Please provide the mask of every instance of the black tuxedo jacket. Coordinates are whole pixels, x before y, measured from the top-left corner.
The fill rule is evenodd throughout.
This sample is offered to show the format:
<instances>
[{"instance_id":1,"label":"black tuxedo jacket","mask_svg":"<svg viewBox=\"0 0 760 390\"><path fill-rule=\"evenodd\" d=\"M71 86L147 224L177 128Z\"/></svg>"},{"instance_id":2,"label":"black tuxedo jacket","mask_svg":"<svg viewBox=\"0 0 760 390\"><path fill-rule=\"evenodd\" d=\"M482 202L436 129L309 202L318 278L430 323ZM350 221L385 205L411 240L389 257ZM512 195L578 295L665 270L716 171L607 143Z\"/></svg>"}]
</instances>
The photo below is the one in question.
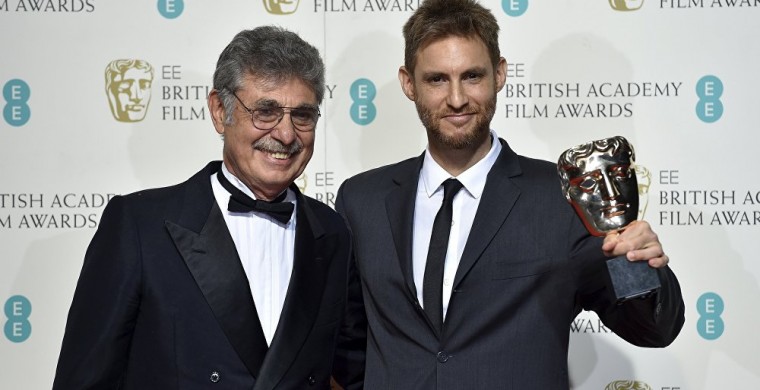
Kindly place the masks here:
<instances>
[{"instance_id":1,"label":"black tuxedo jacket","mask_svg":"<svg viewBox=\"0 0 760 390\"><path fill-rule=\"evenodd\" d=\"M328 389L338 332L346 302L348 263L350 248L349 234L341 217L325 205L301 194L295 186L291 187L297 194L297 220L293 269L283 311L271 346L267 347L247 280L231 237L211 189L210 176L220 168L220 162L212 162L186 182L172 187L144 191L113 199L106 208L97 231L88 248L69 315L54 384L55 389L321 389Z\"/></svg>"},{"instance_id":2,"label":"black tuxedo jacket","mask_svg":"<svg viewBox=\"0 0 760 390\"><path fill-rule=\"evenodd\" d=\"M361 174L346 181L339 191L335 208L346 217L353 236L355 260L360 274L368 324L365 390L485 389L546 390L568 389L568 347L571 322L582 309L595 311L609 328L629 342L642 346L658 347L668 345L682 328L684 308L678 282L669 268L658 269L662 284L659 294L650 298L617 305L606 268L600 238L590 236L562 193L555 164L516 155L501 139L503 148L488 176L471 231L457 270L442 333L435 332L417 299L412 270L412 243L414 207L422 156Z\"/></svg>"}]
</instances>

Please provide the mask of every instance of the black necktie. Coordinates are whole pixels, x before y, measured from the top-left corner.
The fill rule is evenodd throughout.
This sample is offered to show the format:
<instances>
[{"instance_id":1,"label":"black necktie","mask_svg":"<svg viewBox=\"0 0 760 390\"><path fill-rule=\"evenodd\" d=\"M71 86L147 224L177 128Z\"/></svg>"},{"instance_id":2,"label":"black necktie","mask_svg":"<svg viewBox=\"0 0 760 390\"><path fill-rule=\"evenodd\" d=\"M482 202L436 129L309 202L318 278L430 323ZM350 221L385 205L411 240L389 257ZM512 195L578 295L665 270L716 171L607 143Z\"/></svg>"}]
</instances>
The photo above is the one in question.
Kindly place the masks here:
<instances>
[{"instance_id":1,"label":"black necktie","mask_svg":"<svg viewBox=\"0 0 760 390\"><path fill-rule=\"evenodd\" d=\"M463 185L457 179L448 179L443 183L444 191L443 201L434 221L425 269L423 284L423 297L424 309L434 326L441 332L443 321L442 298L442 287L444 271L444 266L449 239L452 220L453 199Z\"/></svg>"},{"instance_id":2,"label":"black necktie","mask_svg":"<svg viewBox=\"0 0 760 390\"><path fill-rule=\"evenodd\" d=\"M231 195L228 205L228 210L232 212L240 212L245 213L254 211L265 213L271 216L281 223L286 224L290 219L294 208L294 204L290 202L283 202L287 194L287 190L271 202L253 199L244 193L228 181L220 169L217 173L217 177L220 183Z\"/></svg>"}]
</instances>

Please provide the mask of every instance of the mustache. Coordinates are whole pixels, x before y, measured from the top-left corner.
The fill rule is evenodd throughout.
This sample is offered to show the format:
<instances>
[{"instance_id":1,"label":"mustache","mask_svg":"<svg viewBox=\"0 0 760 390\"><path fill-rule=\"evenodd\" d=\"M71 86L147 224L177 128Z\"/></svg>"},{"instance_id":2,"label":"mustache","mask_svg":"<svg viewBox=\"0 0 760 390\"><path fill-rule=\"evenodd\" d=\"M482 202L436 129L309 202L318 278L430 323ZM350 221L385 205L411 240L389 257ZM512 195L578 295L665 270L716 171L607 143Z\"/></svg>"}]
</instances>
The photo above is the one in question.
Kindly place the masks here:
<instances>
[{"instance_id":1,"label":"mustache","mask_svg":"<svg viewBox=\"0 0 760 390\"><path fill-rule=\"evenodd\" d=\"M298 140L290 145L286 145L281 142L270 137L265 137L256 141L253 146L254 149L266 152L273 153L286 153L292 155L299 153L303 150L303 144Z\"/></svg>"}]
</instances>

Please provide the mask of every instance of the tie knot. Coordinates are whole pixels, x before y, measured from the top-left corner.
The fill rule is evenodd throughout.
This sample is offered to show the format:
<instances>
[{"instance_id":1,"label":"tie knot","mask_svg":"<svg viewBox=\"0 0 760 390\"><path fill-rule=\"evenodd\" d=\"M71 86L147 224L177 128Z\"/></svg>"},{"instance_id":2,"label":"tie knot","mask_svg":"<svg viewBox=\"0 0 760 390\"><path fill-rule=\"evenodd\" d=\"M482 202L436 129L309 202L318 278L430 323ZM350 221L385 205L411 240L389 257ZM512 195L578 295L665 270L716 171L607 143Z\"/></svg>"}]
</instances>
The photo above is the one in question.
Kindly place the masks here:
<instances>
[{"instance_id":1,"label":"tie knot","mask_svg":"<svg viewBox=\"0 0 760 390\"><path fill-rule=\"evenodd\" d=\"M451 178L443 181L444 193L444 202L451 201L463 186L463 184L456 179Z\"/></svg>"}]
</instances>

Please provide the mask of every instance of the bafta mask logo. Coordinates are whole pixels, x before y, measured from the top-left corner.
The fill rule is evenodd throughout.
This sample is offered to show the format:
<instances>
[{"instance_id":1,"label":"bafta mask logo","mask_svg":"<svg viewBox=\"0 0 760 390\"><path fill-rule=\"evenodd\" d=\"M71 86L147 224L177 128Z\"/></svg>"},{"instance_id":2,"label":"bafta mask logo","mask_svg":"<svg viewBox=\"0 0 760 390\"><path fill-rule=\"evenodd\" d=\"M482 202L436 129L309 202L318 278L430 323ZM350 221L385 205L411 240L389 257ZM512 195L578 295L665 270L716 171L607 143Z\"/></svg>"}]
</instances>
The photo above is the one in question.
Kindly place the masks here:
<instances>
[{"instance_id":1,"label":"bafta mask logo","mask_svg":"<svg viewBox=\"0 0 760 390\"><path fill-rule=\"evenodd\" d=\"M298 187L300 192L305 194L308 186L308 180L307 175L304 171L295 181L296 186Z\"/></svg>"},{"instance_id":2,"label":"bafta mask logo","mask_svg":"<svg viewBox=\"0 0 760 390\"><path fill-rule=\"evenodd\" d=\"M594 235L603 236L607 233L621 229L638 218L639 204L639 188L634 164L635 156L633 148L624 137L616 136L579 145L564 152L559 158L558 167L564 194L581 218L589 231Z\"/></svg>"},{"instance_id":3,"label":"bafta mask logo","mask_svg":"<svg viewBox=\"0 0 760 390\"><path fill-rule=\"evenodd\" d=\"M605 388L605 390L653 390L649 385L645 383L640 381L630 380L617 380L619 381L614 381L608 384Z\"/></svg>"},{"instance_id":4,"label":"bafta mask logo","mask_svg":"<svg viewBox=\"0 0 760 390\"><path fill-rule=\"evenodd\" d=\"M648 196L651 184L651 173L649 169L641 165L635 164L634 167L637 180L638 187L639 201L639 206L638 219L643 221L647 209L649 200L649 196Z\"/></svg>"},{"instance_id":5,"label":"bafta mask logo","mask_svg":"<svg viewBox=\"0 0 760 390\"><path fill-rule=\"evenodd\" d=\"M266 9L270 14L281 15L285 15L294 13L297 9L299 5L300 0L263 0L264 5Z\"/></svg>"},{"instance_id":6,"label":"bafta mask logo","mask_svg":"<svg viewBox=\"0 0 760 390\"><path fill-rule=\"evenodd\" d=\"M639 9L642 7L644 0L609 0L610 5L614 10L621 11L634 11Z\"/></svg>"},{"instance_id":7,"label":"bafta mask logo","mask_svg":"<svg viewBox=\"0 0 760 390\"><path fill-rule=\"evenodd\" d=\"M121 122L138 122L144 120L151 97L151 87L154 75L154 69L148 62L136 59L119 59L113 61L107 66L105 71L106 91L111 111L115 119Z\"/></svg>"}]
</instances>

